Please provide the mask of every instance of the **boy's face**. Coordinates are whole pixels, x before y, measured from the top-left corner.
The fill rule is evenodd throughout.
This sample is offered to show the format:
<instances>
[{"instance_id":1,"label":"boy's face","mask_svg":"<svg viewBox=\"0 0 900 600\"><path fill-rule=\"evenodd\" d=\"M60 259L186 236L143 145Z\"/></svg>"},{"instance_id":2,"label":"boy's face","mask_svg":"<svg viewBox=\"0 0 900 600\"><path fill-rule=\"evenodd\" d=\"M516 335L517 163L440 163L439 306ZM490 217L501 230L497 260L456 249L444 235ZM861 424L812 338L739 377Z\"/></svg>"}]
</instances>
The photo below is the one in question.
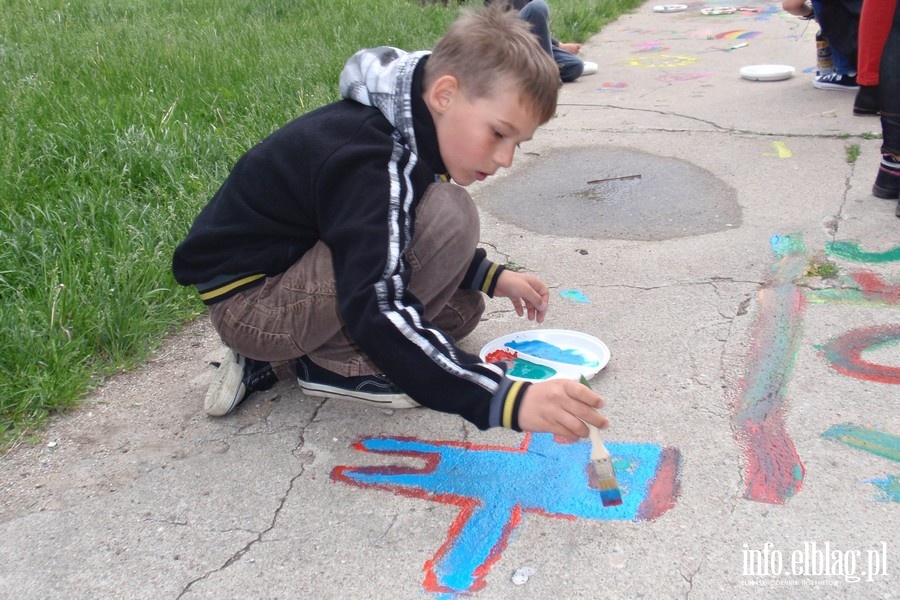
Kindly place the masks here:
<instances>
[{"instance_id":1,"label":"boy's face","mask_svg":"<svg viewBox=\"0 0 900 600\"><path fill-rule=\"evenodd\" d=\"M462 92L455 78L444 75L426 93L426 102L431 110L436 128L441 157L453 181L462 186L483 180L501 168L510 166L518 144L531 139L541 122L520 103L520 95L513 85L501 86L490 96L471 101Z\"/></svg>"}]
</instances>

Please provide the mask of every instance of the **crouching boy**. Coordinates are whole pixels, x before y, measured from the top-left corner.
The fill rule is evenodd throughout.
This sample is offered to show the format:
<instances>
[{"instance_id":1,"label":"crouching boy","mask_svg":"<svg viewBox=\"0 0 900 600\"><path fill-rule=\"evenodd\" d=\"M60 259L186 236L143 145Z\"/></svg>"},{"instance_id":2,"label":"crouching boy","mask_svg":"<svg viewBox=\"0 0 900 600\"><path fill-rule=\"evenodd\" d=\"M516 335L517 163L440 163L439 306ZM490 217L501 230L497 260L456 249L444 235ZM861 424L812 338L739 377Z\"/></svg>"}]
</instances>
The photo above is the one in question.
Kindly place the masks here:
<instances>
[{"instance_id":1,"label":"crouching boy","mask_svg":"<svg viewBox=\"0 0 900 600\"><path fill-rule=\"evenodd\" d=\"M350 399L388 407L422 406L459 415L482 429L500 426L518 430L551 432L572 439L588 435L584 420L603 428L607 421L597 410L603 400L575 381L522 382L509 379L502 365L485 363L456 344L476 327L484 309L484 295L509 298L519 315L541 322L548 308L548 288L536 277L503 269L478 248L480 218L464 187L510 165L516 148L554 115L560 79L557 66L515 12L492 8L462 14L432 50L408 53L387 46L358 52L347 64L340 77L342 100L301 116L263 140L242 157L174 252L173 270L178 283L196 287L229 354L214 375L204 402L208 415L228 415L252 392L268 389L279 379L295 375L307 396Z\"/></svg>"}]
</instances>

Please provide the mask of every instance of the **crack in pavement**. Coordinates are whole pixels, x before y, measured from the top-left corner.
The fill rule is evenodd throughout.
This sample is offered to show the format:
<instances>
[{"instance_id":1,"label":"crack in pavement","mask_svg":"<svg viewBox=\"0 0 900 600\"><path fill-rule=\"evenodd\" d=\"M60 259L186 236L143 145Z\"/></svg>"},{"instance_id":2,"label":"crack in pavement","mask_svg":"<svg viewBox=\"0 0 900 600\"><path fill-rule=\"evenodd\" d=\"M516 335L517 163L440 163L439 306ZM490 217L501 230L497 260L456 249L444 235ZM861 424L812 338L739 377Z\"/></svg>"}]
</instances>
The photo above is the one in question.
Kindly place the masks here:
<instances>
[{"instance_id":1,"label":"crack in pavement","mask_svg":"<svg viewBox=\"0 0 900 600\"><path fill-rule=\"evenodd\" d=\"M224 571L242 559L257 543L261 543L265 535L275 529L280 513L294 488L295 482L304 475L308 461L300 459L300 469L289 481L287 488L281 497L268 526L257 533L255 537L234 553L218 568L211 570L199 577L188 582L177 597L180 598L191 591L194 585L207 579L214 574ZM307 427L315 422L319 412L327 401L323 400L316 407L305 424L300 427L299 439L292 452L296 457L305 444L305 431Z\"/></svg>"}]
</instances>

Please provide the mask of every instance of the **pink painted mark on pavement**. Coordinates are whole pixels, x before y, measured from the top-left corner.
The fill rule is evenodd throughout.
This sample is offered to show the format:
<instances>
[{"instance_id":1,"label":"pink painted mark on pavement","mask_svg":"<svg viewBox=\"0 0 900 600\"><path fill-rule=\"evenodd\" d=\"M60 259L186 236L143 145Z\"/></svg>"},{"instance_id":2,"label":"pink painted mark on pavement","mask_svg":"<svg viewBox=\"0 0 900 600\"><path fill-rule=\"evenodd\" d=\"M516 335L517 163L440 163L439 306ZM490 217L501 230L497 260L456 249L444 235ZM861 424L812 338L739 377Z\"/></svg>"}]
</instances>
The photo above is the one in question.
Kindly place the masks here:
<instances>
[{"instance_id":1,"label":"pink painted mark on pavement","mask_svg":"<svg viewBox=\"0 0 900 600\"><path fill-rule=\"evenodd\" d=\"M802 290L792 282L804 274L806 266L805 248L798 238L773 236L772 245L778 260L773 269L773 280L758 293L759 309L746 373L733 408L733 421L737 440L745 453L745 499L775 504L784 504L802 488L805 470L785 426L786 392L800 343L802 318L806 303Z\"/></svg>"}]
</instances>

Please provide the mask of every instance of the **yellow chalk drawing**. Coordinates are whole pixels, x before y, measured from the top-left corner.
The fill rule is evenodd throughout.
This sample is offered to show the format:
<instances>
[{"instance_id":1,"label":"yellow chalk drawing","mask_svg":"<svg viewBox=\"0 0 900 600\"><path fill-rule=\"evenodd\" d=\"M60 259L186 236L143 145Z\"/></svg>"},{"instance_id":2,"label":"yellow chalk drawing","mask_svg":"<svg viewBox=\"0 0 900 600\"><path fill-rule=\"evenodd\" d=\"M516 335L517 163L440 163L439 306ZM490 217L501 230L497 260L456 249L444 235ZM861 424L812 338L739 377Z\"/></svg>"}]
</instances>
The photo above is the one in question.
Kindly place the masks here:
<instances>
[{"instance_id":1,"label":"yellow chalk drawing","mask_svg":"<svg viewBox=\"0 0 900 600\"><path fill-rule=\"evenodd\" d=\"M699 61L700 59L696 57L686 56L678 56L663 54L651 54L649 55L635 56L629 59L627 63L630 66L649 68L667 68L682 67L690 65Z\"/></svg>"},{"instance_id":2,"label":"yellow chalk drawing","mask_svg":"<svg viewBox=\"0 0 900 600\"><path fill-rule=\"evenodd\" d=\"M764 156L774 157L781 158L788 158L792 157L792 151L788 148L784 142L779 141L775 141L772 143L776 153L764 153Z\"/></svg>"}]
</instances>

